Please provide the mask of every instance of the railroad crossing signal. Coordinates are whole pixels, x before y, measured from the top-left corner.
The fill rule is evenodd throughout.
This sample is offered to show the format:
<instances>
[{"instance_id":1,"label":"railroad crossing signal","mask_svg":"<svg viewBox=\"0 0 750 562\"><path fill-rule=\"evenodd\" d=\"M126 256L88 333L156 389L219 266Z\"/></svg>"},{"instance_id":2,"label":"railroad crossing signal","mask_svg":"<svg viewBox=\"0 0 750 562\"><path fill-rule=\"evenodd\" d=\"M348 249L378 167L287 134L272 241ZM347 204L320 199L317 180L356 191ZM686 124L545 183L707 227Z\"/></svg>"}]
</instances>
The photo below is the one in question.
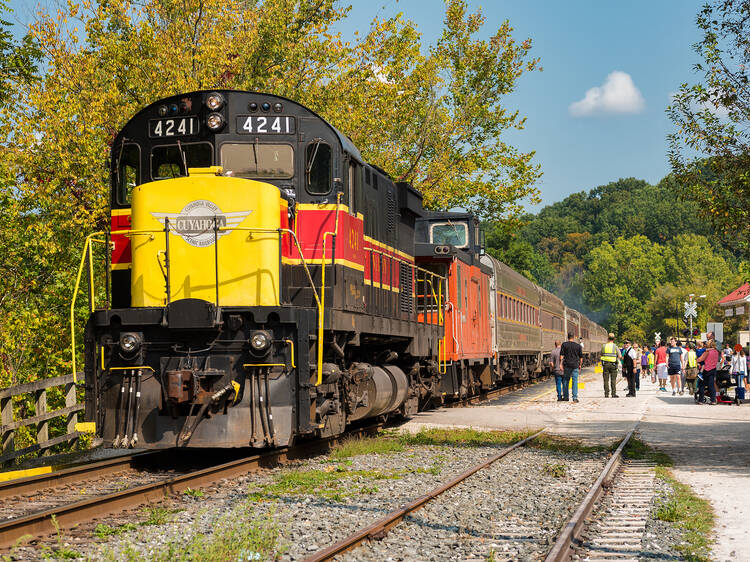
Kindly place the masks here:
<instances>
[{"instance_id":1,"label":"railroad crossing signal","mask_svg":"<svg viewBox=\"0 0 750 562\"><path fill-rule=\"evenodd\" d=\"M685 301L684 304L684 314L685 318L697 318L697 302L689 302Z\"/></svg>"},{"instance_id":2,"label":"railroad crossing signal","mask_svg":"<svg viewBox=\"0 0 750 562\"><path fill-rule=\"evenodd\" d=\"M654 338L656 343L660 343L661 339L661 332L655 332Z\"/></svg>"}]
</instances>

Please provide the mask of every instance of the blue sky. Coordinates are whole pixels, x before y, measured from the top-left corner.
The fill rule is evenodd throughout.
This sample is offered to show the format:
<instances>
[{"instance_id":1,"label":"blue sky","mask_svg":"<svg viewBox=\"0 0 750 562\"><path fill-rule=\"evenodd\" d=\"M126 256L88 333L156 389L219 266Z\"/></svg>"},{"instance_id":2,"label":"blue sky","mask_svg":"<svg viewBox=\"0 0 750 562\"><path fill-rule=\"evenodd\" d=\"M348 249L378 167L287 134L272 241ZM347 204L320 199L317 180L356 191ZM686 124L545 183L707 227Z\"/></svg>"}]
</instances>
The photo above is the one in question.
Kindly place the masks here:
<instances>
[{"instance_id":1,"label":"blue sky","mask_svg":"<svg viewBox=\"0 0 750 562\"><path fill-rule=\"evenodd\" d=\"M571 193L590 189L622 177L636 177L655 183L669 172L666 154L666 135L673 129L664 112L670 93L676 91L682 82L696 80L692 68L697 59L690 46L699 39L694 17L705 0L630 0L626 2L606 0L491 0L483 3L469 0L471 10L481 8L487 20L483 34L488 37L507 18L513 26L516 39L533 38L533 57L540 57L544 71L523 75L516 91L506 103L528 117L526 130L508 133L507 141L523 150L535 150L544 174L539 184L543 205L558 201ZM365 32L374 16L387 17L400 12L417 23L426 44L435 42L442 28L443 4L441 0L353 0L348 25ZM31 0L11 0L10 6L17 11L11 21L26 20L39 2ZM590 93L586 101L571 108L571 104L582 101L591 88L603 88Z\"/></svg>"},{"instance_id":2,"label":"blue sky","mask_svg":"<svg viewBox=\"0 0 750 562\"><path fill-rule=\"evenodd\" d=\"M489 36L506 18L510 21L519 40L529 37L533 40L533 56L540 57L544 71L523 75L516 93L509 97L507 105L517 108L529 118L523 131L510 133L507 140L524 150L535 150L544 174L539 185L543 205L558 201L572 193L593 188L622 177L636 177L655 183L668 173L666 135L673 129L664 112L670 93L676 91L683 82L696 80L692 68L697 60L691 46L700 38L695 25L695 15L706 0L630 0L626 2L607 0L494 0L486 2L469 1L472 10L480 7L486 18L485 35ZM355 1L349 18L362 30L375 15L388 16L400 11L417 23L426 42L432 42L439 36L442 25L442 3L436 0L382 0L378 2ZM585 98L588 89L602 86L615 70L629 75L630 83L620 75L615 76L600 103L577 105L579 113L597 106L600 110L589 116L573 116L570 105ZM616 109L632 111L616 113Z\"/></svg>"}]
</instances>

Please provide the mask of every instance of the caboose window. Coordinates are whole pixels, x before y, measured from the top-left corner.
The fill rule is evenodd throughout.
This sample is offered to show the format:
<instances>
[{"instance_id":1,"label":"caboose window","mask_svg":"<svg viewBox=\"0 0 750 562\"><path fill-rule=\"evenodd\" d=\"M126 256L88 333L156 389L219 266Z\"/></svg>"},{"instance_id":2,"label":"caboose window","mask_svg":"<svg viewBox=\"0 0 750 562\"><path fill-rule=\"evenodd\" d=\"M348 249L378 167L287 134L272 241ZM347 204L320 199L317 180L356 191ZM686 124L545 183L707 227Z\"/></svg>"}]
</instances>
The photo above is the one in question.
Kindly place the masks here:
<instances>
[{"instance_id":1,"label":"caboose window","mask_svg":"<svg viewBox=\"0 0 750 562\"><path fill-rule=\"evenodd\" d=\"M306 151L306 188L309 194L320 195L328 194L331 189L331 166L332 160L331 147L321 141L317 141L308 145Z\"/></svg>"},{"instance_id":2,"label":"caboose window","mask_svg":"<svg viewBox=\"0 0 750 562\"><path fill-rule=\"evenodd\" d=\"M141 183L140 172L140 147L135 144L127 144L123 146L119 159L117 170L117 199L119 204L129 204L131 200L131 193L134 187Z\"/></svg>"},{"instance_id":3,"label":"caboose window","mask_svg":"<svg viewBox=\"0 0 750 562\"><path fill-rule=\"evenodd\" d=\"M157 146L152 149L151 156L151 175L153 180L162 180L188 175L184 167L193 168L210 167L213 163L213 146L209 143L191 143L187 144Z\"/></svg>"},{"instance_id":4,"label":"caboose window","mask_svg":"<svg viewBox=\"0 0 750 562\"><path fill-rule=\"evenodd\" d=\"M253 143L224 143L221 147L221 164L226 175L243 178L266 179L276 178L281 179L291 179L294 175L294 151L291 145L285 144Z\"/></svg>"},{"instance_id":5,"label":"caboose window","mask_svg":"<svg viewBox=\"0 0 750 562\"><path fill-rule=\"evenodd\" d=\"M464 223L454 223L450 222L445 222L435 223L431 225L430 236L431 243L444 245L449 244L458 247L466 247L468 239L468 226Z\"/></svg>"}]
</instances>

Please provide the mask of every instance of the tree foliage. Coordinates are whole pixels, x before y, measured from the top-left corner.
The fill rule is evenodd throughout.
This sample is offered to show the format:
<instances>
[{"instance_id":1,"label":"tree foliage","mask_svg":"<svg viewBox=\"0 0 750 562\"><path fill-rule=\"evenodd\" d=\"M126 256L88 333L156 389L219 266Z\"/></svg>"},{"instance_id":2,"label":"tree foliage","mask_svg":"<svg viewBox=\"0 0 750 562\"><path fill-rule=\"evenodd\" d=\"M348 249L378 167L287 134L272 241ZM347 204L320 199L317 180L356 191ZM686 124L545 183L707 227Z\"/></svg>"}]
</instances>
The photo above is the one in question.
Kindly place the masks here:
<instances>
[{"instance_id":1,"label":"tree foliage","mask_svg":"<svg viewBox=\"0 0 750 562\"><path fill-rule=\"evenodd\" d=\"M621 336L640 342L657 330L663 334L680 334L686 325L675 326L683 303L691 293L708 295L699 301L699 315L695 325L704 327L707 320L722 320L721 311L714 303L747 279L750 266L724 247L700 216L695 202L680 202L678 186L671 175L654 185L632 178L618 180L586 192L574 193L562 201L545 207L536 215L523 216L523 227L510 228L493 224L488 228L487 245L490 253L559 296L570 306L579 310Z\"/></svg>"},{"instance_id":2,"label":"tree foliage","mask_svg":"<svg viewBox=\"0 0 750 562\"><path fill-rule=\"evenodd\" d=\"M669 137L669 158L675 177L680 184L686 197L698 203L701 212L732 245L746 253L750 251L750 205L748 197L750 190L750 132L746 126L750 116L750 77L748 73L750 60L750 0L711 0L699 11L696 21L703 38L693 46L701 61L695 67L702 80L694 84L684 83L666 111L677 128Z\"/></svg>"},{"instance_id":3,"label":"tree foliage","mask_svg":"<svg viewBox=\"0 0 750 562\"><path fill-rule=\"evenodd\" d=\"M26 35L19 41L14 40L11 30L11 23L1 15L9 11L5 0L0 0L0 104L6 103L12 95L11 85L18 82L30 82L36 78L37 66L40 53L30 35Z\"/></svg>"}]
</instances>

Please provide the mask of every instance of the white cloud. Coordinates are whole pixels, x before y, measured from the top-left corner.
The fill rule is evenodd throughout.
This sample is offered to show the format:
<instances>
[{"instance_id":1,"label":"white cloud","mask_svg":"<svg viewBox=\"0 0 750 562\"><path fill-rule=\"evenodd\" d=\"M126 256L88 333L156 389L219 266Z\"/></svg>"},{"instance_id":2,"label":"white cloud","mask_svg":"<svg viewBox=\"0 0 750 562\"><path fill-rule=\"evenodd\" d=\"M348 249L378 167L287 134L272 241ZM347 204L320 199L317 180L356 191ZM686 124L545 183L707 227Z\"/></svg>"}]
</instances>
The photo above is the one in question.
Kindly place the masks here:
<instances>
[{"instance_id":1,"label":"white cloud","mask_svg":"<svg viewBox=\"0 0 750 562\"><path fill-rule=\"evenodd\" d=\"M590 88L582 99L573 103L569 107L569 112L574 117L585 117L604 114L623 113L640 113L645 108L645 102L640 92L634 83L630 75L621 71L614 71L608 75L605 81L601 86Z\"/></svg>"}]
</instances>

